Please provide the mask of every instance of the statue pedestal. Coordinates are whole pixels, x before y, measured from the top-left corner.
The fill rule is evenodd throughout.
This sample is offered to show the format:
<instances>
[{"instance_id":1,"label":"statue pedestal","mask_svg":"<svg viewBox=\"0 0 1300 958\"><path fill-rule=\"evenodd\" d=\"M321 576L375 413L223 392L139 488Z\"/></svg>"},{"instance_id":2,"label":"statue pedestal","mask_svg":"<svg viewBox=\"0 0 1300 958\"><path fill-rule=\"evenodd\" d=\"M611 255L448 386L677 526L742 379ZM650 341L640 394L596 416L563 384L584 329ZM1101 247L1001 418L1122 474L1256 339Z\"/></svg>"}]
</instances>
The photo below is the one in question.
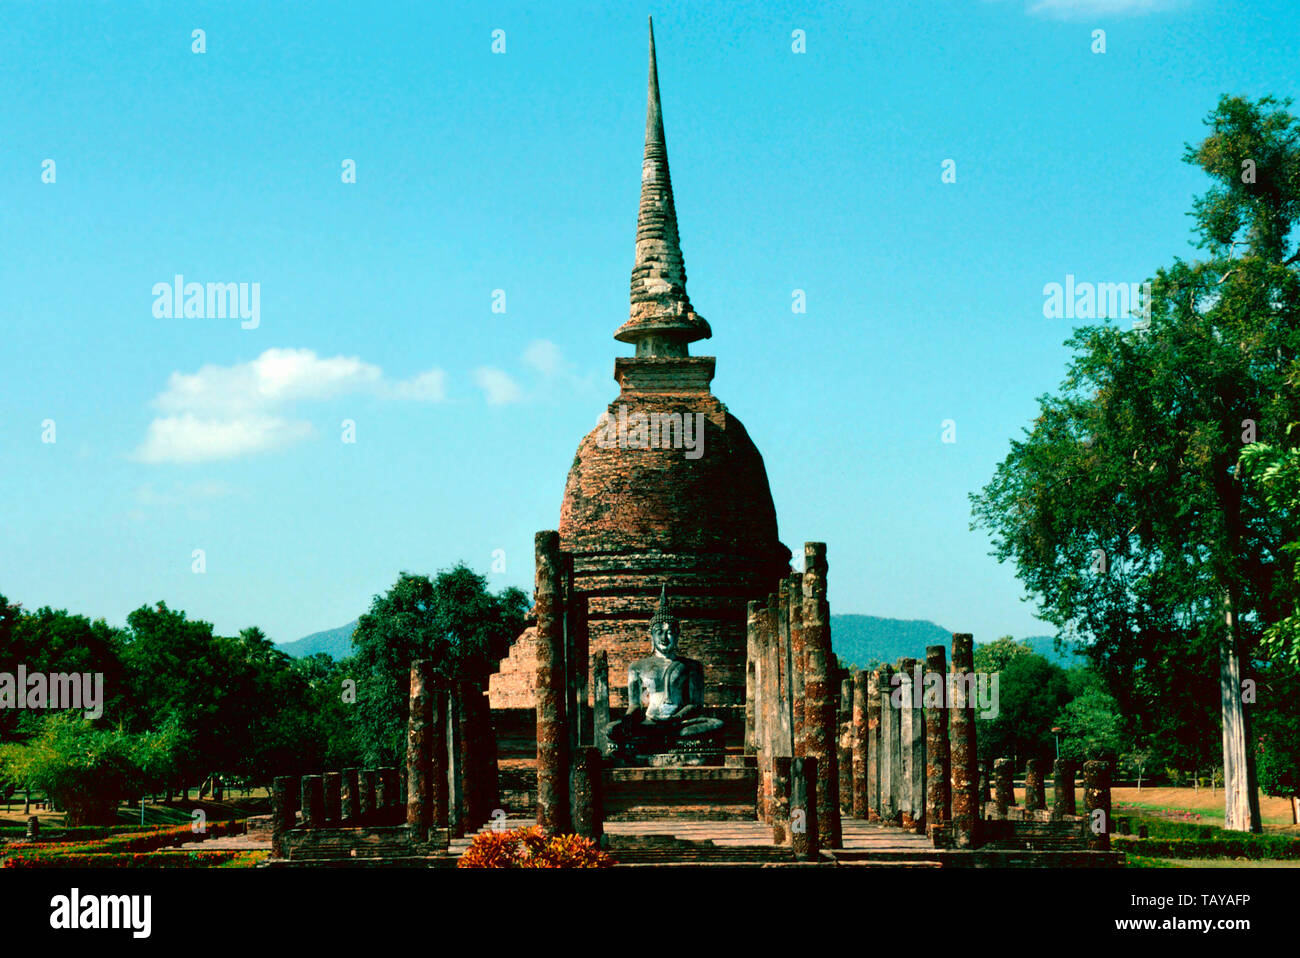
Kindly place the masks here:
<instances>
[{"instance_id":1,"label":"statue pedestal","mask_svg":"<svg viewBox=\"0 0 1300 958\"><path fill-rule=\"evenodd\" d=\"M617 767L655 767L666 768L723 765L725 750L723 729L719 728L689 739L679 739L670 734L643 736L634 741L613 744L609 765Z\"/></svg>"}]
</instances>

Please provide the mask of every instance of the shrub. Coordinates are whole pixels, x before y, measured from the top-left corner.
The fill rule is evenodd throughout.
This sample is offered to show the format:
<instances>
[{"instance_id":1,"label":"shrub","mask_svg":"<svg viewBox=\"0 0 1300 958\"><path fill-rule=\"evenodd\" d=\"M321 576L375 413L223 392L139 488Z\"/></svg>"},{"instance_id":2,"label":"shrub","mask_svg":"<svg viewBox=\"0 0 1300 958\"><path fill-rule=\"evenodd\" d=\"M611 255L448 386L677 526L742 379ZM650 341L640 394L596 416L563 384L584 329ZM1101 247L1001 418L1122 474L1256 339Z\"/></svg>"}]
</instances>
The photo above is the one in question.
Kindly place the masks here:
<instances>
[{"instance_id":1,"label":"shrub","mask_svg":"<svg viewBox=\"0 0 1300 958\"><path fill-rule=\"evenodd\" d=\"M610 867L614 862L589 839L577 835L569 834L546 838L539 827L533 826L507 831L486 830L474 836L470 847L457 863L460 868L599 868Z\"/></svg>"},{"instance_id":2,"label":"shrub","mask_svg":"<svg viewBox=\"0 0 1300 958\"><path fill-rule=\"evenodd\" d=\"M235 850L191 851L186 852L168 851L128 854L64 854L39 851L14 855L4 859L0 864L2 868L201 868L224 865L243 853Z\"/></svg>"}]
</instances>

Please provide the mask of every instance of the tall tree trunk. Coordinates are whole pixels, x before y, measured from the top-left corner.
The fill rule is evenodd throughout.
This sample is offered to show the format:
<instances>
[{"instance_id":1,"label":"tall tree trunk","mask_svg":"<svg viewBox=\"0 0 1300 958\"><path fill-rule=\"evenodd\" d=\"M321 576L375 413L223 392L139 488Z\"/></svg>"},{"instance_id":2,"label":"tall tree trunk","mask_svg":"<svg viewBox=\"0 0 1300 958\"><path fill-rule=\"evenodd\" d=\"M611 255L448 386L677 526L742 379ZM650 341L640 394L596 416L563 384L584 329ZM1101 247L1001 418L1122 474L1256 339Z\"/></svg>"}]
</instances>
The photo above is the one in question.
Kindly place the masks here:
<instances>
[{"instance_id":1,"label":"tall tree trunk","mask_svg":"<svg viewBox=\"0 0 1300 958\"><path fill-rule=\"evenodd\" d=\"M1248 721L1242 700L1239 631L1231 590L1225 593L1225 636L1220 651L1220 681L1225 802L1224 829L1257 832L1261 830L1253 751L1250 747Z\"/></svg>"}]
</instances>

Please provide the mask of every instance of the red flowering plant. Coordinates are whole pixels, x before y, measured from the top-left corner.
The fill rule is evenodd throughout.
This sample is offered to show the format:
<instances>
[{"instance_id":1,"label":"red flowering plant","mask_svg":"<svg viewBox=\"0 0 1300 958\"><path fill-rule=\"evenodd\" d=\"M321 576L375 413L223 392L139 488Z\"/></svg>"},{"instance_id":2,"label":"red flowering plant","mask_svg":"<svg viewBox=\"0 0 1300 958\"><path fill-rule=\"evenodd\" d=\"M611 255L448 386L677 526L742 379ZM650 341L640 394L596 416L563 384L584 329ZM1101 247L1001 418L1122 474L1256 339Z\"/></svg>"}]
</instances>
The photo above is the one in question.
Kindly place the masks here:
<instances>
[{"instance_id":1,"label":"red flowering plant","mask_svg":"<svg viewBox=\"0 0 1300 958\"><path fill-rule=\"evenodd\" d=\"M603 868L612 866L613 860L589 839L573 834L555 836L548 839L536 825L507 831L485 830L474 836L469 848L456 864L462 868Z\"/></svg>"}]
</instances>

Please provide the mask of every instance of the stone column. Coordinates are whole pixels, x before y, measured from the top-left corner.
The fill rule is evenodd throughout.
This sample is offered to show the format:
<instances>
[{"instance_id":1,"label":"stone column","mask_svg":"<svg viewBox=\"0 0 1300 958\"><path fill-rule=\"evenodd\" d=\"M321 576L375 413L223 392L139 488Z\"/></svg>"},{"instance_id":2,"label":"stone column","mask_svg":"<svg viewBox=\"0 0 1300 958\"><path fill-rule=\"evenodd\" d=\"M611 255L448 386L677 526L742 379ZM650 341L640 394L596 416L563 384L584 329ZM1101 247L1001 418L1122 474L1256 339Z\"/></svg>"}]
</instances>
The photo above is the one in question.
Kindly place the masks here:
<instances>
[{"instance_id":1,"label":"stone column","mask_svg":"<svg viewBox=\"0 0 1300 958\"><path fill-rule=\"evenodd\" d=\"M602 760L598 748L589 747L579 747L574 756L570 785L572 800L571 814L574 833L598 843L603 835L603 810L601 796L602 774Z\"/></svg>"},{"instance_id":2,"label":"stone column","mask_svg":"<svg viewBox=\"0 0 1300 958\"><path fill-rule=\"evenodd\" d=\"M1090 850L1104 851L1110 848L1109 836L1111 829L1111 797L1109 764L1103 761L1085 761L1082 768L1085 814L1089 831L1088 836L1088 846Z\"/></svg>"},{"instance_id":3,"label":"stone column","mask_svg":"<svg viewBox=\"0 0 1300 958\"><path fill-rule=\"evenodd\" d=\"M769 613L773 618L772 634L775 640L778 678L779 737L777 755L793 755L793 734L791 656L789 641L789 605L791 600L788 580L782 579L779 584L778 591L769 597Z\"/></svg>"},{"instance_id":4,"label":"stone column","mask_svg":"<svg viewBox=\"0 0 1300 958\"><path fill-rule=\"evenodd\" d=\"M762 740L764 780L764 822L771 824L775 798L773 760L779 752L781 734L780 719L778 645L775 626L776 600L774 595L769 595L767 602L759 605L758 616L762 671L761 702L763 734Z\"/></svg>"},{"instance_id":5,"label":"stone column","mask_svg":"<svg viewBox=\"0 0 1300 958\"><path fill-rule=\"evenodd\" d=\"M432 696L432 727L430 733L432 751L431 755L429 799L432 808L431 827L438 829L449 828L449 764L447 732L450 708L448 691L435 684Z\"/></svg>"},{"instance_id":6,"label":"stone column","mask_svg":"<svg viewBox=\"0 0 1300 958\"><path fill-rule=\"evenodd\" d=\"M880 671L880 702L881 706L879 762L880 792L879 814L882 822L894 823L898 817L897 796L897 778L900 774L899 763L901 759L898 748L899 738L899 715L893 704L893 668L885 665Z\"/></svg>"},{"instance_id":7,"label":"stone column","mask_svg":"<svg viewBox=\"0 0 1300 958\"><path fill-rule=\"evenodd\" d=\"M951 796L954 847L967 848L976 846L979 815L978 802L978 759L972 690L973 676L973 637L969 634L954 634L952 642L951 688L949 700L953 702L950 717Z\"/></svg>"},{"instance_id":8,"label":"stone column","mask_svg":"<svg viewBox=\"0 0 1300 958\"><path fill-rule=\"evenodd\" d=\"M772 818L773 834L773 842L777 845L787 845L791 843L790 824L792 758L788 756L775 756L773 760L774 805Z\"/></svg>"},{"instance_id":9,"label":"stone column","mask_svg":"<svg viewBox=\"0 0 1300 958\"><path fill-rule=\"evenodd\" d=\"M431 775L433 720L432 693L432 660L422 659L411 663L410 678L406 763L407 771L406 824L416 842L427 842L432 816L432 807L428 800L428 786Z\"/></svg>"},{"instance_id":10,"label":"stone column","mask_svg":"<svg viewBox=\"0 0 1300 958\"><path fill-rule=\"evenodd\" d=\"M32 815L27 818L26 825L25 840L28 842L38 842L40 837L40 824L38 816Z\"/></svg>"},{"instance_id":11,"label":"stone column","mask_svg":"<svg viewBox=\"0 0 1300 958\"><path fill-rule=\"evenodd\" d=\"M1052 817L1056 819L1076 815L1075 768L1072 761L1058 759L1054 764L1054 800L1052 812Z\"/></svg>"},{"instance_id":12,"label":"stone column","mask_svg":"<svg viewBox=\"0 0 1300 958\"><path fill-rule=\"evenodd\" d=\"M301 786L301 804L304 828L319 828L324 824L323 779L319 774L302 777Z\"/></svg>"},{"instance_id":13,"label":"stone column","mask_svg":"<svg viewBox=\"0 0 1300 958\"><path fill-rule=\"evenodd\" d=\"M918 708L917 669L918 661L913 658L903 658L898 662L902 682L900 687L903 706L899 715L901 766L901 780L900 819L902 827L913 832L924 830L925 799L925 758L924 751L925 735L922 709Z\"/></svg>"},{"instance_id":14,"label":"stone column","mask_svg":"<svg viewBox=\"0 0 1300 958\"><path fill-rule=\"evenodd\" d=\"M1003 818L1007 817L1009 807L1017 806L1014 791L1014 769L1012 761L1006 758L998 758L994 762L995 799L999 816Z\"/></svg>"},{"instance_id":15,"label":"stone column","mask_svg":"<svg viewBox=\"0 0 1300 958\"><path fill-rule=\"evenodd\" d=\"M747 606L747 643L752 644L754 652L754 734L753 743L757 762L756 816L759 821L768 822L767 797L770 785L767 764L770 754L766 744L767 731L764 721L764 701L766 697L764 651L761 624L763 604L757 601L748 601Z\"/></svg>"},{"instance_id":16,"label":"stone column","mask_svg":"<svg viewBox=\"0 0 1300 958\"><path fill-rule=\"evenodd\" d=\"M568 735L565 707L567 687L564 664L564 599L561 586L563 567L557 531L542 531L535 535L535 601L537 644L535 691L537 722L537 822L545 835L551 836L570 831L568 789L569 770Z\"/></svg>"},{"instance_id":17,"label":"stone column","mask_svg":"<svg viewBox=\"0 0 1300 958\"><path fill-rule=\"evenodd\" d=\"M745 737L744 742L744 755L756 755L760 751L758 744L757 712L759 692L758 687L758 662L759 652L757 646L756 625L752 611L747 606L746 659Z\"/></svg>"},{"instance_id":18,"label":"stone column","mask_svg":"<svg viewBox=\"0 0 1300 958\"><path fill-rule=\"evenodd\" d=\"M607 651L601 650L595 653L593 663L594 708L593 729L595 746L602 757L610 753L610 745L608 739L608 726L611 720L608 675L609 671ZM748 742L749 731L747 727L746 736Z\"/></svg>"},{"instance_id":19,"label":"stone column","mask_svg":"<svg viewBox=\"0 0 1300 958\"><path fill-rule=\"evenodd\" d=\"M459 683L452 682L448 690L445 736L447 781L448 829L452 837L464 836L466 825L462 742L463 726L461 718L464 706L461 700Z\"/></svg>"},{"instance_id":20,"label":"stone column","mask_svg":"<svg viewBox=\"0 0 1300 958\"><path fill-rule=\"evenodd\" d=\"M867 820L872 822L881 820L881 674L879 670L875 670L868 674L867 683Z\"/></svg>"},{"instance_id":21,"label":"stone column","mask_svg":"<svg viewBox=\"0 0 1300 958\"><path fill-rule=\"evenodd\" d=\"M328 824L336 827L341 824L342 816L341 800L342 784L342 774L337 772L323 774L323 781L324 821Z\"/></svg>"},{"instance_id":22,"label":"stone column","mask_svg":"<svg viewBox=\"0 0 1300 958\"><path fill-rule=\"evenodd\" d=\"M852 816L865 822L868 816L869 793L868 782L868 672L858 670L853 676L852 739L851 763L852 771Z\"/></svg>"},{"instance_id":23,"label":"stone column","mask_svg":"<svg viewBox=\"0 0 1300 958\"><path fill-rule=\"evenodd\" d=\"M789 605L789 620L792 675L791 690L793 757L803 757L806 753L806 703L805 688L807 660L803 629L802 576L796 573L788 577L790 599Z\"/></svg>"},{"instance_id":24,"label":"stone column","mask_svg":"<svg viewBox=\"0 0 1300 958\"><path fill-rule=\"evenodd\" d=\"M376 804L381 814L380 825L391 826L396 824L403 819L403 804L398 785L399 779L397 767L385 767L378 770L378 782L379 788L376 800Z\"/></svg>"},{"instance_id":25,"label":"stone column","mask_svg":"<svg viewBox=\"0 0 1300 958\"><path fill-rule=\"evenodd\" d=\"M354 826L358 824L361 817L359 787L359 771L356 767L343 770L343 780L344 802L342 810L343 819L347 825Z\"/></svg>"},{"instance_id":26,"label":"stone column","mask_svg":"<svg viewBox=\"0 0 1300 958\"><path fill-rule=\"evenodd\" d=\"M838 745L837 760L840 777L840 805L841 815L852 815L855 786L853 759L854 728L853 723L854 697L854 685L852 677L846 672L842 672L846 677L841 678L837 717L838 723Z\"/></svg>"},{"instance_id":27,"label":"stone column","mask_svg":"<svg viewBox=\"0 0 1300 958\"><path fill-rule=\"evenodd\" d=\"M274 777L272 793L272 845L271 858L286 858L285 833L295 826L294 804L291 797L298 783L295 778L287 776Z\"/></svg>"},{"instance_id":28,"label":"stone column","mask_svg":"<svg viewBox=\"0 0 1300 958\"><path fill-rule=\"evenodd\" d=\"M928 833L937 827L946 826L950 821L950 772L946 684L947 680L946 651L942 644L926 648L926 670L923 680L923 695L925 735L926 827Z\"/></svg>"},{"instance_id":29,"label":"stone column","mask_svg":"<svg viewBox=\"0 0 1300 958\"><path fill-rule=\"evenodd\" d=\"M376 810L377 773L373 767L360 770L360 784L359 799L361 824L369 826L375 824L377 819Z\"/></svg>"},{"instance_id":30,"label":"stone column","mask_svg":"<svg viewBox=\"0 0 1300 958\"><path fill-rule=\"evenodd\" d=\"M1041 810L1046 808L1044 780L1040 761L1036 759L1028 759L1026 766L1025 797L1025 811Z\"/></svg>"},{"instance_id":31,"label":"stone column","mask_svg":"<svg viewBox=\"0 0 1300 958\"><path fill-rule=\"evenodd\" d=\"M832 677L829 673L832 653L829 604L827 600L827 564L825 543L806 542L803 583L803 636L808 666L805 678L807 757L814 759L818 777L816 792L819 843L821 847L836 848L842 845L837 761L836 706Z\"/></svg>"},{"instance_id":32,"label":"stone column","mask_svg":"<svg viewBox=\"0 0 1300 958\"><path fill-rule=\"evenodd\" d=\"M821 844L819 832L817 791L818 785L817 758L810 757L792 759L790 808L792 845L796 860L807 861L818 861Z\"/></svg>"}]
</instances>

